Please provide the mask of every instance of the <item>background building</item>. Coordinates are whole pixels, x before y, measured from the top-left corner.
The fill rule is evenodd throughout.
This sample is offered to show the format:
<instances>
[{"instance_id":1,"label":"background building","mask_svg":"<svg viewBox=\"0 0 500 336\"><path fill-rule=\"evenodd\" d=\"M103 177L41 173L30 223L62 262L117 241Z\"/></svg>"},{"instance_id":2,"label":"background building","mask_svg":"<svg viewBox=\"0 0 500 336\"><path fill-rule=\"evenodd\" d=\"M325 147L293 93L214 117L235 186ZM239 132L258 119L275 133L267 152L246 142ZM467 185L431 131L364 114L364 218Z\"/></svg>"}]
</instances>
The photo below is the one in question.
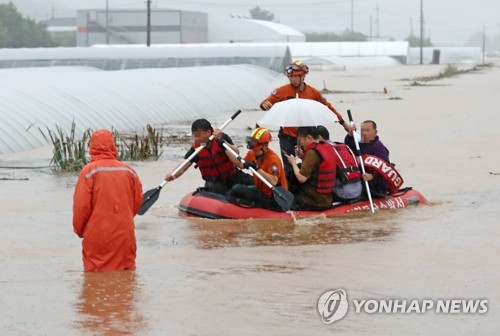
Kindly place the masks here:
<instances>
[{"instance_id":1,"label":"background building","mask_svg":"<svg viewBox=\"0 0 500 336\"><path fill-rule=\"evenodd\" d=\"M146 44L147 34L147 11L140 9L110 10L101 9L77 10L77 46L87 47L97 44ZM208 18L206 13L161 9L152 9L151 14L151 44L183 43L203 43L208 42Z\"/></svg>"}]
</instances>

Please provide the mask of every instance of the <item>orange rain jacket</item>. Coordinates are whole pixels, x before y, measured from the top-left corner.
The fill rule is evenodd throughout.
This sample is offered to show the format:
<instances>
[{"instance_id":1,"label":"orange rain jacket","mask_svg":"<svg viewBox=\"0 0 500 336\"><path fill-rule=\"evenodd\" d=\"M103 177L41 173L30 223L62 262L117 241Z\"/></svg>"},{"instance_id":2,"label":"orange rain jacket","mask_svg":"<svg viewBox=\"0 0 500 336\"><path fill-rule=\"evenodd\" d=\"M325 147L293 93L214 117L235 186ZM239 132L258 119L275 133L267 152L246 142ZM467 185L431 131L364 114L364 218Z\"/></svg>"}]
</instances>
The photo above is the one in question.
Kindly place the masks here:
<instances>
[{"instance_id":1,"label":"orange rain jacket","mask_svg":"<svg viewBox=\"0 0 500 336\"><path fill-rule=\"evenodd\" d=\"M299 98L315 100L327 106L337 117L339 121L344 120L340 114L323 96L320 91L304 83L304 90L302 91L298 90L290 84L284 85L272 91L271 95L262 101L259 106L263 110L262 105L265 101L269 101L273 104L289 99L295 98L297 93ZM283 127L283 133L295 138L297 137L297 127Z\"/></svg>"},{"instance_id":2,"label":"orange rain jacket","mask_svg":"<svg viewBox=\"0 0 500 336\"><path fill-rule=\"evenodd\" d=\"M92 134L89 152L92 160L82 170L75 188L73 210L73 222L74 232L82 239L82 249L84 271L125 270L135 270L136 242L134 228L134 217L139 211L143 198L142 185L136 172L128 165L118 160L112 133L106 130L98 130Z\"/></svg>"},{"instance_id":3,"label":"orange rain jacket","mask_svg":"<svg viewBox=\"0 0 500 336\"><path fill-rule=\"evenodd\" d=\"M276 176L278 179L278 186L288 189L287 181L282 162L277 154L269 148L268 148L263 158L263 162L258 162L253 151L251 149L244 158L245 161L253 162L259 165L260 168L267 173ZM260 191L267 196L271 198L273 197L273 191L263 182L254 174L253 176L255 184Z\"/></svg>"}]
</instances>

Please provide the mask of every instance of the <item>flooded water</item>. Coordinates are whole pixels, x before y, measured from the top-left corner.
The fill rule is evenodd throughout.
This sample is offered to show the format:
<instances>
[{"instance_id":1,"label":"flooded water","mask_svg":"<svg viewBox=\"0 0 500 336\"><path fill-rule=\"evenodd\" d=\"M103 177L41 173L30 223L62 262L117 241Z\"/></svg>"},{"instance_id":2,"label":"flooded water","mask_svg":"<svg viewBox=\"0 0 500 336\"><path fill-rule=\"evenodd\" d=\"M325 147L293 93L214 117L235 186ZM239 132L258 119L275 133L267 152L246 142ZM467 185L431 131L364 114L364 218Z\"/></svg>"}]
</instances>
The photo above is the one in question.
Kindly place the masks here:
<instances>
[{"instance_id":1,"label":"flooded water","mask_svg":"<svg viewBox=\"0 0 500 336\"><path fill-rule=\"evenodd\" d=\"M358 213L327 218L321 216L295 221L251 220L247 221L186 218L179 215L177 205L182 196L200 186L199 172L191 168L182 178L166 185L154 207L144 216L135 218L138 247L137 270L87 274L82 271L81 242L72 231L72 194L77 177L73 175L54 175L46 168L26 168L46 165L50 149L0 157L0 238L0 335L312 335L331 334L454 335L461 334L496 335L500 329L499 299L500 289L500 246L497 241L500 234L500 162L498 146L500 134L496 127L500 122L500 68L496 67L417 87L404 79L437 74L443 67L425 66L343 72L321 72L310 74L311 84L344 92L327 96L343 112L350 107L356 120L373 119L379 124L379 134L408 185L413 186L429 199L430 205L398 210ZM353 305L343 320L327 325L322 322L317 310L317 301L324 291L342 288L350 299L432 299L488 299L488 312L484 314L440 314L430 311L424 314L382 314L356 313ZM158 162L134 163L146 190L156 187L175 165L186 147L167 148L165 157ZM228 127L227 132L239 142L263 113L246 111ZM334 125L329 128L335 140L342 140L341 127ZM213 122L221 124L228 115ZM390 93L382 94L385 86Z\"/></svg>"}]
</instances>

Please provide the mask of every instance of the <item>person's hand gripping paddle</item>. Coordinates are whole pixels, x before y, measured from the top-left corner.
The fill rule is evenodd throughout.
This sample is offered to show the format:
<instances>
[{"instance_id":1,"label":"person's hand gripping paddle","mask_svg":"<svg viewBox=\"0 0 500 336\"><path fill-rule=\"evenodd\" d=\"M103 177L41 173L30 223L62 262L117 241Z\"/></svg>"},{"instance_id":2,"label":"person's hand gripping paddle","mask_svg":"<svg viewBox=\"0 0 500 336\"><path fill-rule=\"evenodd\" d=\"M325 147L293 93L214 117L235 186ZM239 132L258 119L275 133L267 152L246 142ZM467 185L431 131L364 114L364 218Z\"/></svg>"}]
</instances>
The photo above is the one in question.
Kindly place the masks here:
<instances>
[{"instance_id":1,"label":"person's hand gripping paddle","mask_svg":"<svg viewBox=\"0 0 500 336\"><path fill-rule=\"evenodd\" d=\"M273 193L273 197L276 202L282 209L286 211L290 210L294 200L294 196L292 193L280 186L275 187L260 174L252 167L249 167L253 174L254 174L264 183L271 189ZM224 143L224 148L230 152L234 157L244 164L245 160L228 145L229 144Z\"/></svg>"},{"instance_id":2,"label":"person's hand gripping paddle","mask_svg":"<svg viewBox=\"0 0 500 336\"><path fill-rule=\"evenodd\" d=\"M359 145L359 135L355 132L357 131L353 131L354 142L356 147L356 154L358 158L358 163L360 167L361 171L364 176L365 172L366 174L361 153ZM370 205L371 212L374 213L375 211L371 194L368 181L364 181L366 189L367 195ZM350 110L347 110L348 116L352 127L354 124L351 112Z\"/></svg>"},{"instance_id":3,"label":"person's hand gripping paddle","mask_svg":"<svg viewBox=\"0 0 500 336\"><path fill-rule=\"evenodd\" d=\"M159 186L153 189L147 191L144 195L143 201L140 209L138 213L140 215L145 214L152 205L158 200L160 193L161 189L169 182L164 180ZM203 144L199 147L179 166L173 171L171 175L173 176L177 173L184 167L204 148L205 148L208 143L213 140L214 136L215 135L211 135L207 142L207 143ZM239 110L231 116L220 128L222 130L242 112Z\"/></svg>"}]
</instances>

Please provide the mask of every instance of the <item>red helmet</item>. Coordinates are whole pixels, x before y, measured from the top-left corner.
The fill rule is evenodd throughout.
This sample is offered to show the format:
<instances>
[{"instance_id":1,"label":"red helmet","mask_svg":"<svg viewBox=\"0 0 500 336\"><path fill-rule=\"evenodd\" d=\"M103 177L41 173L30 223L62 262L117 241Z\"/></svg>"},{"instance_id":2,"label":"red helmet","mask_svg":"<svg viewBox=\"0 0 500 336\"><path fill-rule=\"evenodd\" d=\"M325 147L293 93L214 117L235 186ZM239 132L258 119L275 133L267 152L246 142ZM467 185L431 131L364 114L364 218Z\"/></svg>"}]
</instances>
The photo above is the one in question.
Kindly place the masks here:
<instances>
[{"instance_id":1,"label":"red helmet","mask_svg":"<svg viewBox=\"0 0 500 336\"><path fill-rule=\"evenodd\" d=\"M293 74L297 74L299 75L304 74L308 74L309 70L306 64L302 63L302 62L297 60L291 64L290 64L286 67L284 73L286 74L285 75L289 76Z\"/></svg>"},{"instance_id":2,"label":"red helmet","mask_svg":"<svg viewBox=\"0 0 500 336\"><path fill-rule=\"evenodd\" d=\"M247 136L246 140L247 142L247 148L252 149L256 147L262 147L262 145L267 144L272 140L272 138L271 134L267 129L262 127L258 127L252 131L250 136Z\"/></svg>"}]
</instances>

